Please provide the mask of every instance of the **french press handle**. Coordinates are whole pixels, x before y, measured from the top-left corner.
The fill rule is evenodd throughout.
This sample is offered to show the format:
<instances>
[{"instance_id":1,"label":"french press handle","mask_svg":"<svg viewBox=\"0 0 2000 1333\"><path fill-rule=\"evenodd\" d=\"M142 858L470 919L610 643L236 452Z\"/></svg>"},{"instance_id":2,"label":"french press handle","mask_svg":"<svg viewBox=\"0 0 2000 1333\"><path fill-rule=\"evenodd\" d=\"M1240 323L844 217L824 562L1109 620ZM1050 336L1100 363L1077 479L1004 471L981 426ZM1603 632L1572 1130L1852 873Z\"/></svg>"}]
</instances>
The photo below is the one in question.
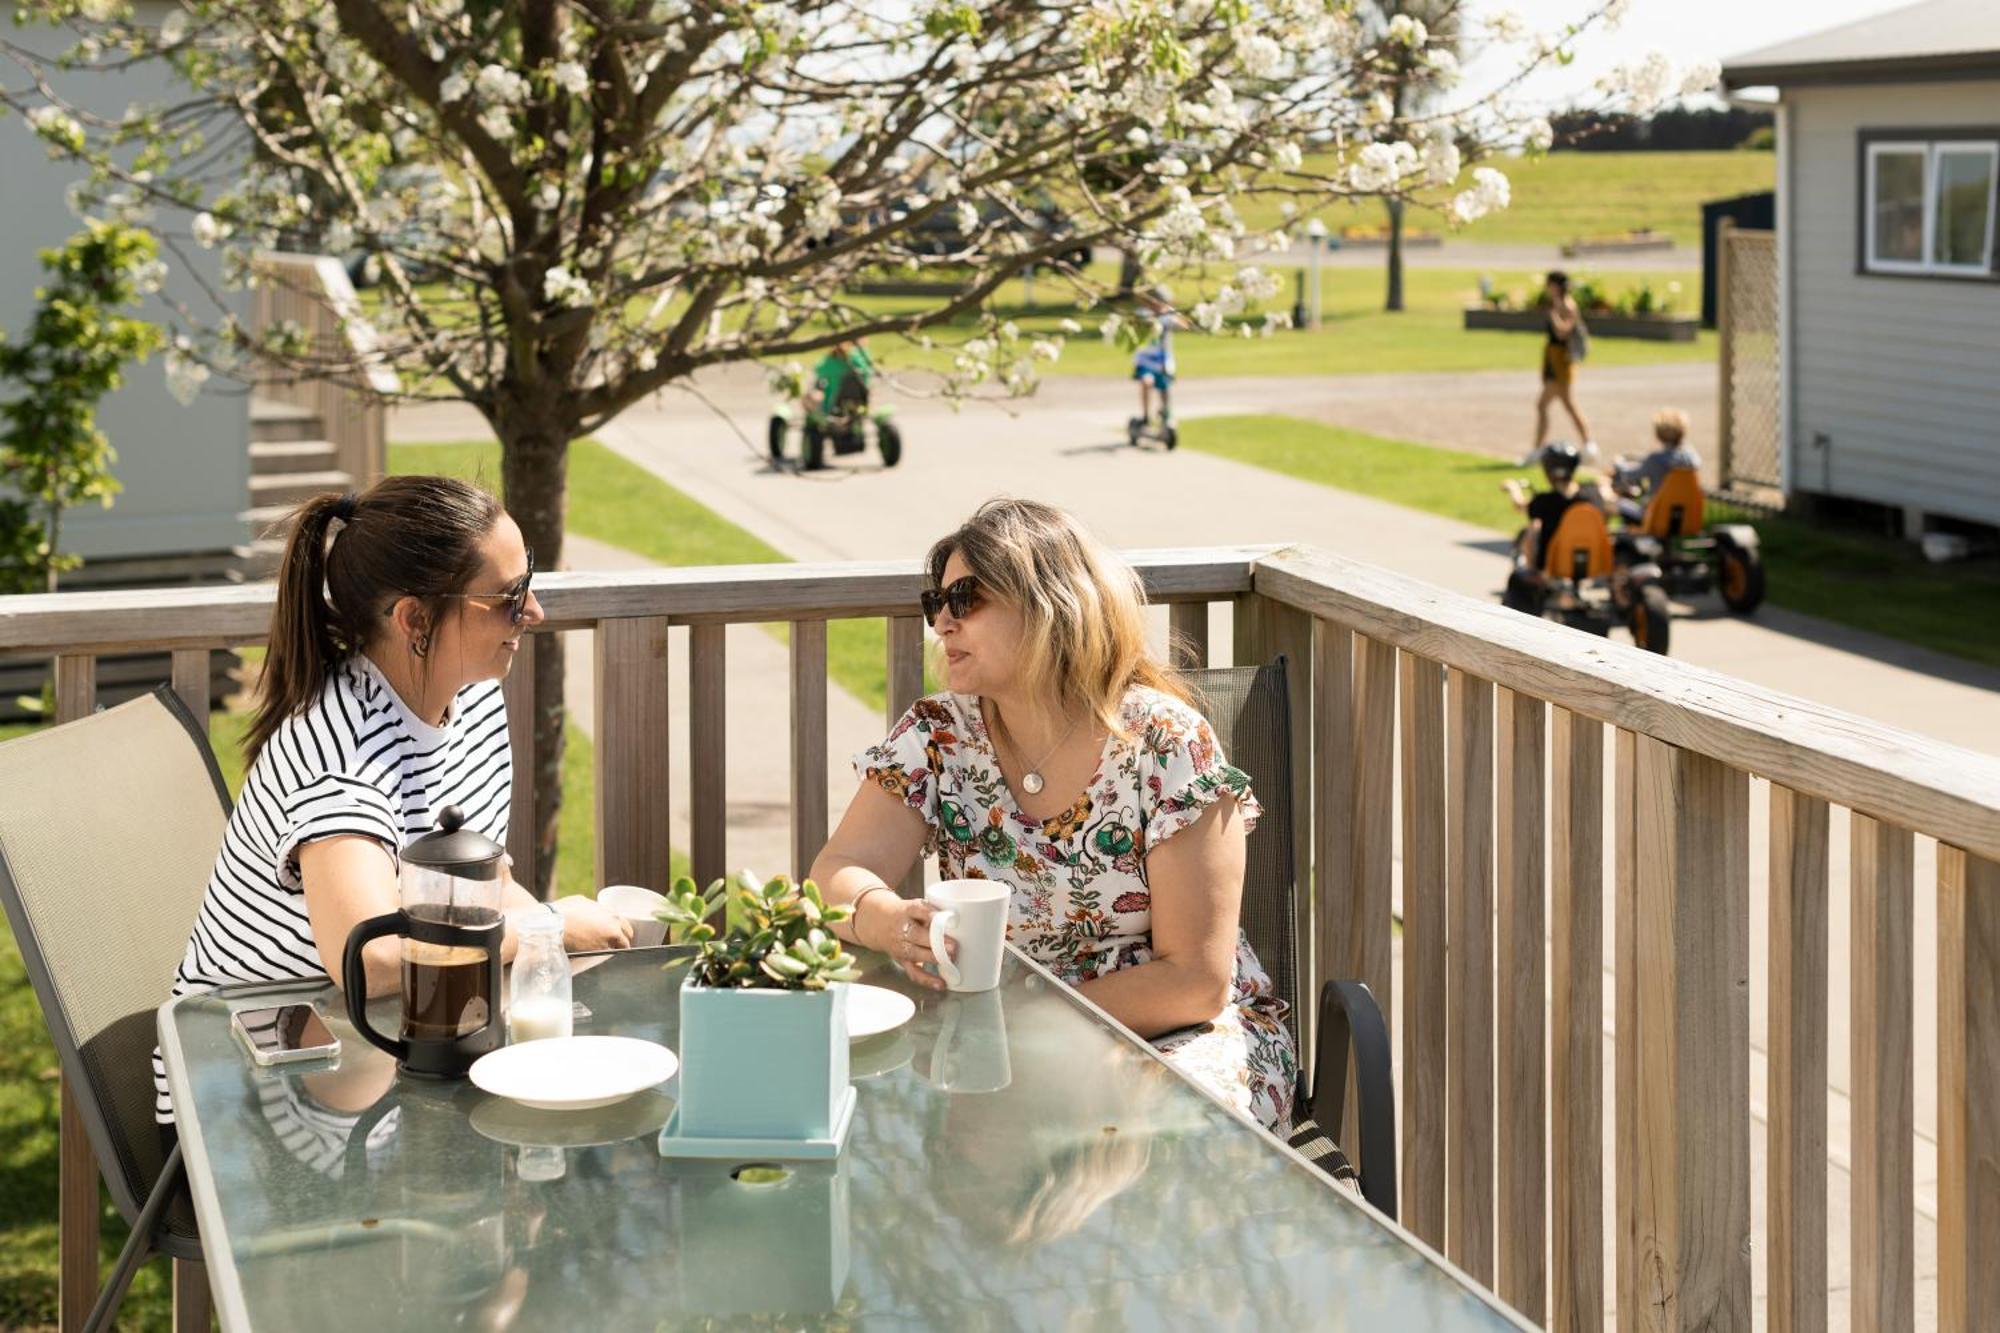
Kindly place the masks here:
<instances>
[{"instance_id":1,"label":"french press handle","mask_svg":"<svg viewBox=\"0 0 2000 1333\"><path fill-rule=\"evenodd\" d=\"M405 1062L410 1056L408 1041L386 1036L372 1027L367 1018L367 982L363 952L366 945L383 936L401 936L409 933L413 923L406 912L399 910L364 920L352 929L346 943L343 959L342 978L348 1018L358 1034L373 1045Z\"/></svg>"}]
</instances>

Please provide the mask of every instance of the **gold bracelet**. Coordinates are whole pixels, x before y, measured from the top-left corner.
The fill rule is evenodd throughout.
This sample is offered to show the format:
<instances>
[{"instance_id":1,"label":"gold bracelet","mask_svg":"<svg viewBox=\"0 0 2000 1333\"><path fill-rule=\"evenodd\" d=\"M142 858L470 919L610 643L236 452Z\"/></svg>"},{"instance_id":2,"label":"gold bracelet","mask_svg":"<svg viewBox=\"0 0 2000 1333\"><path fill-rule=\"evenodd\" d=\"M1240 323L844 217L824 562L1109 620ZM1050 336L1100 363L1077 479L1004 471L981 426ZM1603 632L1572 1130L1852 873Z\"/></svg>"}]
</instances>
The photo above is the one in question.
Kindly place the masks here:
<instances>
[{"instance_id":1,"label":"gold bracelet","mask_svg":"<svg viewBox=\"0 0 2000 1333\"><path fill-rule=\"evenodd\" d=\"M862 890L853 900L850 906L850 920L854 944L865 947L860 937L859 922L860 908L868 895L877 891L892 891L890 886L879 882Z\"/></svg>"}]
</instances>

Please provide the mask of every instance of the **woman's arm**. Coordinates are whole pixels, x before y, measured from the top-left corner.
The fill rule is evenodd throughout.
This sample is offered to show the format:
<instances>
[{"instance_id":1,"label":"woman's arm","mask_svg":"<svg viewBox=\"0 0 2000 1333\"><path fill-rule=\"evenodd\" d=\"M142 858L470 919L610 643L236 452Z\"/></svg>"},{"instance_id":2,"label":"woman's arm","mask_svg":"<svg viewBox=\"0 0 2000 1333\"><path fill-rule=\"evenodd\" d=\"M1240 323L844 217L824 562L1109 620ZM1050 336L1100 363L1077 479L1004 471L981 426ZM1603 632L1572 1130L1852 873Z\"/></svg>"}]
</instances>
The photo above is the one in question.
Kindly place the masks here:
<instances>
[{"instance_id":1,"label":"woman's arm","mask_svg":"<svg viewBox=\"0 0 2000 1333\"><path fill-rule=\"evenodd\" d=\"M1109 973L1083 984L1078 991L1142 1037L1149 1038L1214 1019L1230 1001L1236 968L1240 904L1245 870L1247 829L1237 800L1226 796L1205 811L1199 820L1161 843L1146 856L1146 868L1151 897L1152 959L1147 963Z\"/></svg>"},{"instance_id":2,"label":"woman's arm","mask_svg":"<svg viewBox=\"0 0 2000 1333\"><path fill-rule=\"evenodd\" d=\"M310 924L323 968L338 987L344 984L342 968L346 942L354 927L369 918L399 909L399 888L395 862L386 848L369 836L343 835L303 843L297 853ZM400 941L392 936L372 940L363 950L367 992L371 996L390 992L400 985Z\"/></svg>"},{"instance_id":3,"label":"woman's arm","mask_svg":"<svg viewBox=\"0 0 2000 1333\"><path fill-rule=\"evenodd\" d=\"M816 857L809 873L831 904L851 904L866 894L855 915L833 929L841 938L861 946L890 954L912 980L934 989L943 989L945 983L922 968L935 960L927 942L931 908L925 901L901 899L893 886L909 873L922 853L928 828L922 816L872 781L863 780L834 834Z\"/></svg>"},{"instance_id":4,"label":"woman's arm","mask_svg":"<svg viewBox=\"0 0 2000 1333\"><path fill-rule=\"evenodd\" d=\"M1551 322L1555 332L1559 338L1566 340L1574 328L1578 318L1578 311L1573 299L1567 296L1551 308Z\"/></svg>"}]
</instances>

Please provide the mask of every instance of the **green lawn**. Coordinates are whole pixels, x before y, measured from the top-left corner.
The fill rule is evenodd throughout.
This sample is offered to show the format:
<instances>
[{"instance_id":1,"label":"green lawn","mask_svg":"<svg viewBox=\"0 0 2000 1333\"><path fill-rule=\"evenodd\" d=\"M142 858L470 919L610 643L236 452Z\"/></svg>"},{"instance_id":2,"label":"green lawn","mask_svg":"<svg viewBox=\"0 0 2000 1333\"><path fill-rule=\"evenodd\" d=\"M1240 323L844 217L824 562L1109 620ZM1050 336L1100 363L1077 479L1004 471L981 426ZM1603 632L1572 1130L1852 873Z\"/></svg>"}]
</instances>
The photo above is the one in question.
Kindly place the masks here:
<instances>
[{"instance_id":1,"label":"green lawn","mask_svg":"<svg viewBox=\"0 0 2000 1333\"><path fill-rule=\"evenodd\" d=\"M1576 238L1609 234L1646 227L1669 236L1684 250L1700 245L1701 203L1774 188L1776 160L1772 152L1719 151L1705 152L1554 153L1538 159L1501 159L1488 163L1508 176L1511 187L1510 207L1453 232L1434 210L1411 210L1407 224L1467 244L1558 245ZM1349 224L1376 226L1385 222L1385 209L1378 200L1331 206L1320 214L1334 231ZM1256 229L1276 226L1281 216L1277 199L1245 200L1237 212ZM1307 159L1307 170L1324 170L1330 159L1317 157ZM1698 262L1698 252L1689 254L1689 262ZM1469 170L1456 188L1470 181Z\"/></svg>"},{"instance_id":2,"label":"green lawn","mask_svg":"<svg viewBox=\"0 0 2000 1333\"><path fill-rule=\"evenodd\" d=\"M1770 603L1989 665L2000 666L2000 626L1990 616L1969 615L1969 607L2000 605L2000 569L1993 560L1937 565L1926 563L1909 543L1781 518L1754 518L1723 509L1719 519L1753 521L1760 530ZM1300 478L1511 534L1521 522L1498 485L1504 477L1530 475L1502 459L1374 436L1357 431L1281 416L1191 418L1181 424L1182 445Z\"/></svg>"},{"instance_id":3,"label":"green lawn","mask_svg":"<svg viewBox=\"0 0 2000 1333\"><path fill-rule=\"evenodd\" d=\"M592 439L575 442L570 451L568 530L669 566L789 563L788 557ZM831 621L829 625L828 676L857 698L880 712L886 701L886 622L879 618ZM398 472L440 472L472 478L498 490L500 470L498 443L393 444L389 469ZM785 625L768 627L782 640L788 635Z\"/></svg>"}]
</instances>

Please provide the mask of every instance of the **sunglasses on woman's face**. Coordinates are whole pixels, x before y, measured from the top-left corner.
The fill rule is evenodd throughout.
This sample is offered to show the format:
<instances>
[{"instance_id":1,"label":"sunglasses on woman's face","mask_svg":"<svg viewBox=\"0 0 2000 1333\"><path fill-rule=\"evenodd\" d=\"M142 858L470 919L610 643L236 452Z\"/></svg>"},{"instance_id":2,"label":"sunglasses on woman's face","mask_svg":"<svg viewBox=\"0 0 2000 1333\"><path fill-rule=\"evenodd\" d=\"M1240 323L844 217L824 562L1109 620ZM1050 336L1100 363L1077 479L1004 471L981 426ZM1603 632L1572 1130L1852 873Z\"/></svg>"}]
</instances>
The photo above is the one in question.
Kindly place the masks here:
<instances>
[{"instance_id":1,"label":"sunglasses on woman's face","mask_svg":"<svg viewBox=\"0 0 2000 1333\"><path fill-rule=\"evenodd\" d=\"M479 605L504 608L510 624L517 626L525 622L526 605L534 572L534 558L531 549L527 553L528 570L520 578L499 593L468 593L446 594L451 597L464 598Z\"/></svg>"},{"instance_id":2,"label":"sunglasses on woman's face","mask_svg":"<svg viewBox=\"0 0 2000 1333\"><path fill-rule=\"evenodd\" d=\"M926 589L920 593L920 605L927 624L934 627L939 613L948 607L954 619L963 619L981 604L977 579L973 576L966 576L941 589Z\"/></svg>"}]
</instances>

